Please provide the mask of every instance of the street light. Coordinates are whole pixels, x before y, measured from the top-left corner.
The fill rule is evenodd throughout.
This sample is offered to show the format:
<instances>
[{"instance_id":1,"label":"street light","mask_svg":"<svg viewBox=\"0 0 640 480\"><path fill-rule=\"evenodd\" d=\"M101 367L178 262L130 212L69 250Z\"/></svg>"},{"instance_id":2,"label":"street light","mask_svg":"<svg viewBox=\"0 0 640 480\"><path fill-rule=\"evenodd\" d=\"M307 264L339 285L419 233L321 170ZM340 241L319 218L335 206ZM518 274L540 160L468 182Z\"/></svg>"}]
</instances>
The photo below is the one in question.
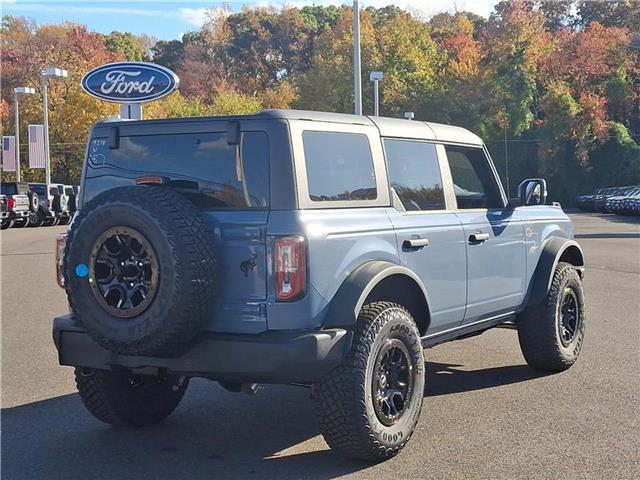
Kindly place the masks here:
<instances>
[{"instance_id":1,"label":"street light","mask_svg":"<svg viewBox=\"0 0 640 480\"><path fill-rule=\"evenodd\" d=\"M14 87L15 107L15 157L16 179L17 183L21 181L20 157L19 118L19 102L18 97L22 94L35 94L35 89L30 87Z\"/></svg>"},{"instance_id":2,"label":"street light","mask_svg":"<svg viewBox=\"0 0 640 480\"><path fill-rule=\"evenodd\" d=\"M67 70L50 67L52 68L47 68L41 71L41 81L43 97L44 125L44 138L45 160L45 181L48 186L51 182L50 166L49 143L48 116L48 104L47 81L50 78L66 78L68 74Z\"/></svg>"},{"instance_id":3,"label":"street light","mask_svg":"<svg viewBox=\"0 0 640 480\"><path fill-rule=\"evenodd\" d=\"M354 113L357 115L362 115L362 96L361 71L360 33L359 6L358 0L354 0L353 3L353 44L354 82Z\"/></svg>"},{"instance_id":4,"label":"street light","mask_svg":"<svg viewBox=\"0 0 640 480\"><path fill-rule=\"evenodd\" d=\"M379 117L379 83L383 78L384 75L382 71L372 71L370 74L370 79L374 84L374 115Z\"/></svg>"}]
</instances>

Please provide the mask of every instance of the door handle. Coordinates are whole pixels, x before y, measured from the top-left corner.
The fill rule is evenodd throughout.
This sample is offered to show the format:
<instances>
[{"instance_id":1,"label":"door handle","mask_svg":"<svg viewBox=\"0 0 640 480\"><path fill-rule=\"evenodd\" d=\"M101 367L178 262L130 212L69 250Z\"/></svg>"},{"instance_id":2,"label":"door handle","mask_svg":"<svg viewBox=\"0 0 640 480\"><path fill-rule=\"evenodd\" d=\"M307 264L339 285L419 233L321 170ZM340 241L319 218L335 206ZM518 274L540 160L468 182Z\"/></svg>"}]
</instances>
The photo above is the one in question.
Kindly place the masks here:
<instances>
[{"instance_id":1,"label":"door handle","mask_svg":"<svg viewBox=\"0 0 640 480\"><path fill-rule=\"evenodd\" d=\"M403 248L406 249L419 249L429 245L429 240L426 238L419 238L415 239L410 239L404 240L403 244Z\"/></svg>"},{"instance_id":2,"label":"door handle","mask_svg":"<svg viewBox=\"0 0 640 480\"><path fill-rule=\"evenodd\" d=\"M479 232L479 233L470 234L469 237L469 242L472 243L480 243L489 240L490 236L488 233Z\"/></svg>"}]
</instances>

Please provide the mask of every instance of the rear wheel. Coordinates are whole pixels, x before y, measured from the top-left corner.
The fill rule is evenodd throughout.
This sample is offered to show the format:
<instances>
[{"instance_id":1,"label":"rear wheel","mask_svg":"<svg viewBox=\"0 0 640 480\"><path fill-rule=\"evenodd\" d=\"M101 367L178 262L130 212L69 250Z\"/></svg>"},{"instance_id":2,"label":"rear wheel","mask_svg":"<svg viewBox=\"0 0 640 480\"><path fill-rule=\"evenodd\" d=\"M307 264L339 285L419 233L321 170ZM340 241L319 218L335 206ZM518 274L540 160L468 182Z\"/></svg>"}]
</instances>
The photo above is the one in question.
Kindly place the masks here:
<instances>
[{"instance_id":1,"label":"rear wheel","mask_svg":"<svg viewBox=\"0 0 640 480\"><path fill-rule=\"evenodd\" d=\"M558 372L570 368L577 359L582 349L585 332L585 311L584 292L582 282L575 267L569 263L559 262L556 268L550 289L546 297L540 304L530 307L518 317L517 322L519 342L524 356L527 362L532 368L543 371Z\"/></svg>"},{"instance_id":2,"label":"rear wheel","mask_svg":"<svg viewBox=\"0 0 640 480\"><path fill-rule=\"evenodd\" d=\"M20 218L22 219L15 220L13 226L16 228L22 228L28 226L30 222L29 220L29 216L25 217Z\"/></svg>"},{"instance_id":3,"label":"rear wheel","mask_svg":"<svg viewBox=\"0 0 640 480\"><path fill-rule=\"evenodd\" d=\"M364 306L358 318L352 348L341 366L332 371L317 387L316 391L318 419L321 431L327 443L331 448L348 457L371 461L379 461L395 456L406 444L415 430L421 410L425 380L424 358L419 334L414 321L409 312L400 305L387 302L377 302Z\"/></svg>"},{"instance_id":4,"label":"rear wheel","mask_svg":"<svg viewBox=\"0 0 640 480\"><path fill-rule=\"evenodd\" d=\"M125 370L117 371L110 371L76 368L75 373L76 384L83 404L92 415L103 422L110 424L138 427L150 425L160 422L174 411L181 400L187 388L188 380L183 377L173 377L165 378L142 375L134 375Z\"/></svg>"},{"instance_id":5,"label":"rear wheel","mask_svg":"<svg viewBox=\"0 0 640 480\"><path fill-rule=\"evenodd\" d=\"M1 220L0 228L3 230L10 228L12 225L13 227L13 221L8 218Z\"/></svg>"}]
</instances>

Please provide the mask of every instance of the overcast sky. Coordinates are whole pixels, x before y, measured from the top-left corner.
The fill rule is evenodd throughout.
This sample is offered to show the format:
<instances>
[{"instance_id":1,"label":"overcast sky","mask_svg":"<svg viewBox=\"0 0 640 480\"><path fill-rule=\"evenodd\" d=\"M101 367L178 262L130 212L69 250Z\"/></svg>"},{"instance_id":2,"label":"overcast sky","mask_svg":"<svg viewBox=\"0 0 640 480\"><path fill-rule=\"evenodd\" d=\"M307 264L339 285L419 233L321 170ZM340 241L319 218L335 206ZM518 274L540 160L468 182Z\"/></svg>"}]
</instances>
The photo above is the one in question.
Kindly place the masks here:
<instances>
[{"instance_id":1,"label":"overcast sky","mask_svg":"<svg viewBox=\"0 0 640 480\"><path fill-rule=\"evenodd\" d=\"M300 6L315 4L320 5L332 5L351 4L349 0L313 0L267 1L262 0L226 1L182 1L154 0L132 1L122 0L100 1L0 0L3 15L11 15L32 17L39 23L58 23L67 20L87 25L91 29L106 33L116 30L150 34L161 39L178 39L184 32L200 29L205 19L206 8L219 7L225 4L236 10L240 9L243 5L256 6L272 5L278 7L285 5ZM361 7L372 6L380 7L392 4L414 10L427 17L442 11L468 10L486 17L492 11L495 0L360 0Z\"/></svg>"}]
</instances>

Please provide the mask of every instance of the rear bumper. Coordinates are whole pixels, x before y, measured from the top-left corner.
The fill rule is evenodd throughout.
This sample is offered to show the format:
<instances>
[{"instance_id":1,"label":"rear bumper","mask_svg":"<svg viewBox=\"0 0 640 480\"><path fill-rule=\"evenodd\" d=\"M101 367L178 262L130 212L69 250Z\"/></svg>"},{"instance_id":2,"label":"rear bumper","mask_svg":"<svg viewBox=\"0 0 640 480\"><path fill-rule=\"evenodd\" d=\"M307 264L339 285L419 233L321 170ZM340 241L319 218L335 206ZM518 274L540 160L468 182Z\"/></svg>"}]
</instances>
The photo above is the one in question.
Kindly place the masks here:
<instances>
[{"instance_id":1,"label":"rear bumper","mask_svg":"<svg viewBox=\"0 0 640 480\"><path fill-rule=\"evenodd\" d=\"M11 219L19 219L28 218L30 213L31 212L27 209L28 210L20 210L18 211L14 210L10 212L10 215Z\"/></svg>"},{"instance_id":2,"label":"rear bumper","mask_svg":"<svg viewBox=\"0 0 640 480\"><path fill-rule=\"evenodd\" d=\"M201 376L215 380L231 382L282 383L307 383L320 380L325 374L339 365L351 346L351 332L343 329L285 332L271 331L256 335L225 334L203 333L186 353L176 358L146 357L120 355L106 350L96 344L75 320L72 314L54 318L53 336L61 365L106 369L116 366L134 369L149 368L161 368L173 373L191 376Z\"/></svg>"}]
</instances>

